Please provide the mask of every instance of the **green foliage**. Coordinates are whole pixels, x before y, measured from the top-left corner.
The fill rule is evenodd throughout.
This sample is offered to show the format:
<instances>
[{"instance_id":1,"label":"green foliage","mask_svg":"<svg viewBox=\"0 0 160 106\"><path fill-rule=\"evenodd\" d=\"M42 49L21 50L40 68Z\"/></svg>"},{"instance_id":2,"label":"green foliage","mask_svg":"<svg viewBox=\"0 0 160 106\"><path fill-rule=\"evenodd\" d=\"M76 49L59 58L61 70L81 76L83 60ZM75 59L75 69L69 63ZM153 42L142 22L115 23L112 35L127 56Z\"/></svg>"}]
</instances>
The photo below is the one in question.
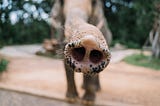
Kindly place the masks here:
<instances>
[{"instance_id":1,"label":"green foliage","mask_svg":"<svg viewBox=\"0 0 160 106\"><path fill-rule=\"evenodd\" d=\"M50 27L48 23L47 24L47 19L42 18L42 15L46 14L50 14L49 13L51 9L51 5L53 4L53 0L46 0L41 2L33 0L27 0L29 1L24 0L20 1L14 0L5 0L9 3L4 3L4 0L0 2L0 47L4 46L2 45L21 44L38 43L42 43L44 38L49 38L50 36ZM17 22L13 23L11 20L11 14L13 14L13 13L17 15Z\"/></svg>"},{"instance_id":2,"label":"green foliage","mask_svg":"<svg viewBox=\"0 0 160 106\"><path fill-rule=\"evenodd\" d=\"M48 38L49 36L49 26L45 21L41 21L35 20L30 24L24 25L24 23L22 22L17 23L14 25L8 25L8 27L9 31L5 31L8 29L6 29L3 30L1 35L0 38L0 45L4 45L8 44L6 45L17 44L23 44L36 43L40 43L42 42L44 38ZM6 26L4 27L5 28L6 28Z\"/></svg>"},{"instance_id":3,"label":"green foliage","mask_svg":"<svg viewBox=\"0 0 160 106\"><path fill-rule=\"evenodd\" d=\"M113 40L119 41L121 43L133 48L139 48L143 45L147 38L151 29L152 29L153 22L154 16L154 5L157 0L146 0L144 4L144 1L142 0L105 0L106 3L111 4L105 6L105 16L106 16L108 20L109 26L113 34Z\"/></svg>"},{"instance_id":4,"label":"green foliage","mask_svg":"<svg viewBox=\"0 0 160 106\"><path fill-rule=\"evenodd\" d=\"M38 43L42 42L44 38L49 38L50 36L50 26L47 22L48 16L47 19L42 18L43 13L48 14L49 16L54 0L21 0L23 1L15 0L1 0L0 3L0 48L4 45L19 44ZM140 0L102 0L105 8L104 7L104 12L106 17L108 21L109 27L111 30L113 34L113 38L114 42L119 42L133 48L140 48L144 43L148 36L149 32L151 29L153 24L154 16L154 5L158 0L144 0L146 1ZM16 12L17 14L18 21L14 24L12 22L10 18L11 14L13 13ZM4 5L4 1L8 1L8 5Z\"/></svg>"},{"instance_id":5,"label":"green foliage","mask_svg":"<svg viewBox=\"0 0 160 106\"><path fill-rule=\"evenodd\" d=\"M158 70L160 70L160 60L158 59L153 58L149 56L147 56L143 54L135 54L130 56L129 56L124 59L124 61L130 64L141 66L150 68Z\"/></svg>"},{"instance_id":6,"label":"green foliage","mask_svg":"<svg viewBox=\"0 0 160 106\"><path fill-rule=\"evenodd\" d=\"M4 59L0 59L0 73L3 73L1 72L6 71L8 63L8 61Z\"/></svg>"}]
</instances>

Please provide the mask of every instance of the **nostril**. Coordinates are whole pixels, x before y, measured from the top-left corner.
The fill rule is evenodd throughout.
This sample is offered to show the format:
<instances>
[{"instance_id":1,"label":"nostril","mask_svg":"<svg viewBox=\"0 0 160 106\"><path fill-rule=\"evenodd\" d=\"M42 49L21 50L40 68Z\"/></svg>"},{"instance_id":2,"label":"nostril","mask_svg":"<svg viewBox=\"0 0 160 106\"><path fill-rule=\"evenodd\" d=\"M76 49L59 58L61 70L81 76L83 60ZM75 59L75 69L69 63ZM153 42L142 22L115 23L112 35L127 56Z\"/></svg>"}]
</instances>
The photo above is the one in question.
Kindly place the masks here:
<instances>
[{"instance_id":1,"label":"nostril","mask_svg":"<svg viewBox=\"0 0 160 106\"><path fill-rule=\"evenodd\" d=\"M86 51L84 47L78 47L80 48L76 48L72 49L72 55L74 59L78 61L82 61L85 55Z\"/></svg>"},{"instance_id":2,"label":"nostril","mask_svg":"<svg viewBox=\"0 0 160 106\"><path fill-rule=\"evenodd\" d=\"M97 50L92 50L90 53L90 54L89 58L91 62L96 63L100 62L103 57L103 56L102 52L101 52Z\"/></svg>"}]
</instances>

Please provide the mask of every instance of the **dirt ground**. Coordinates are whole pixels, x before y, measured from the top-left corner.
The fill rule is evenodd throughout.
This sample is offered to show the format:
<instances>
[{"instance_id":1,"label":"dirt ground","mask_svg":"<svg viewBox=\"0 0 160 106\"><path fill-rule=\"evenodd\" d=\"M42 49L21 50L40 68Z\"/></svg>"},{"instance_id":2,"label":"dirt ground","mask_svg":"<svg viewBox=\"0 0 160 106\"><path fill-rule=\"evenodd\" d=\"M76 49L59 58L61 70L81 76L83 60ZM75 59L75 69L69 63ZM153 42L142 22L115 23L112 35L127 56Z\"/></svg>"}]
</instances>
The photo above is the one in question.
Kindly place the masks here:
<instances>
[{"instance_id":1,"label":"dirt ground","mask_svg":"<svg viewBox=\"0 0 160 106\"><path fill-rule=\"evenodd\" d=\"M102 89L101 91L97 93L96 104L105 106L109 104L109 105L114 106L151 106L160 106L160 71L153 70L148 68L141 67L130 65L124 62L113 62L100 74L100 78ZM66 78L62 60L53 59L35 56L31 57L19 57L14 56L9 58L10 62L7 73L6 71L1 77L0 84L0 88L10 89L15 91L24 92L36 95L53 98L61 100L65 100L66 82ZM82 75L78 73L76 75L76 80L78 91L81 97L84 92L81 88L82 82Z\"/></svg>"},{"instance_id":2,"label":"dirt ground","mask_svg":"<svg viewBox=\"0 0 160 106\"><path fill-rule=\"evenodd\" d=\"M66 80L65 73L62 60L48 58L36 56L33 54L37 51L42 50L42 47L39 45L24 45L20 46L9 46L4 48L0 50L0 54L6 55L10 61L9 66L7 72L3 73L0 77L0 89L10 90L23 93L32 94L32 95L65 101L66 84ZM119 50L112 52L112 59L109 65L104 71L100 73L100 78L102 89L101 91L97 93L96 104L106 106L159 106L160 102L160 71L153 70L148 68L146 68L130 65L126 63L120 61L126 56L138 52L134 50ZM82 74L78 73L77 72L76 76L76 82L78 90L80 97L82 96L84 92L81 88L82 82ZM67 104L63 106L68 106Z\"/></svg>"}]
</instances>

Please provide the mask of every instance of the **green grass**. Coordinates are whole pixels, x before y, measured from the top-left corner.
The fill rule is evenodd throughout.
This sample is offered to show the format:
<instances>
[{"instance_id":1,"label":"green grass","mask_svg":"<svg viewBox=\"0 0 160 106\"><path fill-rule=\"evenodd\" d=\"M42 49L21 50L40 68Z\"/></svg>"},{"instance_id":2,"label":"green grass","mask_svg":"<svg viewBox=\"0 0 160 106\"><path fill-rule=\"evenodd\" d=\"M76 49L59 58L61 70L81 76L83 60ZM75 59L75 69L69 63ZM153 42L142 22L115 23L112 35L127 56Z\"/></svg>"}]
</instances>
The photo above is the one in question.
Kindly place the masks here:
<instances>
[{"instance_id":1,"label":"green grass","mask_svg":"<svg viewBox=\"0 0 160 106\"><path fill-rule=\"evenodd\" d=\"M4 72L5 71L6 71L8 63L10 63L5 59L0 59L0 73Z\"/></svg>"},{"instance_id":2,"label":"green grass","mask_svg":"<svg viewBox=\"0 0 160 106\"><path fill-rule=\"evenodd\" d=\"M147 56L143 54L136 54L129 56L124 59L124 61L130 64L133 64L134 65L146 67L158 70L160 70L160 59L156 59L151 57L152 56Z\"/></svg>"}]
</instances>

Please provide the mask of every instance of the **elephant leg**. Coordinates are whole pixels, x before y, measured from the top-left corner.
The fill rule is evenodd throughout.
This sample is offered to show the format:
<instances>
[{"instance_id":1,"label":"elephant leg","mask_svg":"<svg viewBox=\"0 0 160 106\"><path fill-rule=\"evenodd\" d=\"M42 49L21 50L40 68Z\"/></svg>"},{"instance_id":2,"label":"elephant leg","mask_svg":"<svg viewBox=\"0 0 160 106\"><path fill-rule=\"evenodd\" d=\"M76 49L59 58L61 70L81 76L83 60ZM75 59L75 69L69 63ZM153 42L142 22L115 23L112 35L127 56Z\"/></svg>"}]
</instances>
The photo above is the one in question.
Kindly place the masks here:
<instances>
[{"instance_id":1,"label":"elephant leg","mask_svg":"<svg viewBox=\"0 0 160 106\"><path fill-rule=\"evenodd\" d=\"M99 74L95 76L94 75L93 82L95 85L95 87L96 91L100 91L101 89L101 87L99 79ZM87 82L86 79L87 80L85 77L85 75L83 75L83 81L82 88L85 89L86 89L87 85L86 81Z\"/></svg>"},{"instance_id":2,"label":"elephant leg","mask_svg":"<svg viewBox=\"0 0 160 106\"><path fill-rule=\"evenodd\" d=\"M78 94L75 83L74 76L74 71L65 63L64 62L65 67L67 82L67 90L66 95L68 102L76 102L78 98Z\"/></svg>"},{"instance_id":3,"label":"elephant leg","mask_svg":"<svg viewBox=\"0 0 160 106\"><path fill-rule=\"evenodd\" d=\"M82 99L83 99L82 103L83 101L83 104L87 104L88 105L93 104L96 96L96 92L98 88L99 86L100 88L100 84L98 87L97 84L99 83L97 79L98 79L98 75L94 76L87 76L85 75L83 76L84 80L84 86L85 92Z\"/></svg>"}]
</instances>

